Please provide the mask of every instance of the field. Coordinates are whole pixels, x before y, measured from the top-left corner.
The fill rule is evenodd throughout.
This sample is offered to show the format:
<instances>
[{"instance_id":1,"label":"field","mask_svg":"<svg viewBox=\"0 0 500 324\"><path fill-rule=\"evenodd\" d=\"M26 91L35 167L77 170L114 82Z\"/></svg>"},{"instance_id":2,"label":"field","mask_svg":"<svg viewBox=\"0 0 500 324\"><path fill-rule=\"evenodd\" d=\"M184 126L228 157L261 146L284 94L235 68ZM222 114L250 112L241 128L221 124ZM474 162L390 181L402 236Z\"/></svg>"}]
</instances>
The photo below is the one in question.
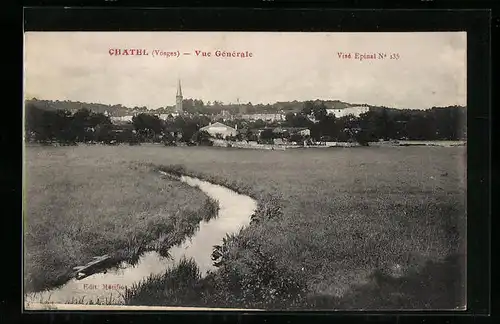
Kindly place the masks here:
<instances>
[{"instance_id":1,"label":"field","mask_svg":"<svg viewBox=\"0 0 500 324\"><path fill-rule=\"evenodd\" d=\"M187 173L220 183L256 198L260 204L259 219L235 237L226 255L226 264L217 274L193 285L202 292L199 297L174 298L157 282L151 281L144 291L158 290L155 303L198 304L257 307L424 308L453 308L465 305L462 270L465 247L465 151L463 147L403 147L310 149L283 151L260 151L216 148L143 146L138 147L118 146L114 147L84 146L65 148L36 148L37 153L28 153L28 161L40 176L27 182L37 185L27 189L39 196L27 206L34 224L46 227L47 213L43 206L50 201L62 216L79 206L87 210L96 208L90 201L105 201L106 208L99 213L100 217L87 215L86 223L76 214L68 217L57 229L60 239L91 223L88 233L101 232L106 219L116 219L117 207L129 217L124 225L131 232L143 226L139 219L160 221L154 211L174 203L186 207L187 188L177 199L157 194L159 186L167 186L144 170L140 177L126 169L135 163L150 163L154 165L181 165ZM94 185L103 190L93 191L90 199L81 193L88 191L76 186L89 185L88 177L94 178ZM144 205L140 211L123 195L130 195L131 190ZM144 295L139 291L130 296L129 304L144 303ZM78 248L97 255L96 244L81 244ZM105 178L94 175L100 167L114 172ZM124 231L109 231L117 241L125 240ZM49 193L40 193L48 178L53 188ZM67 168L68 156L75 167ZM73 192L72 199L59 198Z\"/></svg>"},{"instance_id":2,"label":"field","mask_svg":"<svg viewBox=\"0 0 500 324\"><path fill-rule=\"evenodd\" d=\"M208 219L216 214L217 204L199 191L179 182L162 179L148 167L121 159L116 155L110 155L103 151L93 152L84 147L62 148L27 147L25 162L24 261L24 291L38 291L56 286L67 281L73 267L87 263L96 255L111 254L114 263L124 260L134 262L142 251L150 249L165 250L195 230L197 224L203 219ZM156 240L164 233L169 233L168 237L160 242Z\"/></svg>"}]
</instances>

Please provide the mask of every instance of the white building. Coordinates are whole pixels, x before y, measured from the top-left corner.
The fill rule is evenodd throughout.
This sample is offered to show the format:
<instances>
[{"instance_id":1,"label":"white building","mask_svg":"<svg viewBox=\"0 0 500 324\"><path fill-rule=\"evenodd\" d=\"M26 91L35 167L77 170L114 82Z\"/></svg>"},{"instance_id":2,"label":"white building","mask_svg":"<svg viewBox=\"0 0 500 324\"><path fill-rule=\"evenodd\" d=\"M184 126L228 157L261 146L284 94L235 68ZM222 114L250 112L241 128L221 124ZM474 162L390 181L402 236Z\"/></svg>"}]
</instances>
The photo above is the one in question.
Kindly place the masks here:
<instances>
[{"instance_id":1,"label":"white building","mask_svg":"<svg viewBox=\"0 0 500 324\"><path fill-rule=\"evenodd\" d=\"M255 121L260 119L264 121L284 121L285 119L285 115L280 113L274 114L267 114L263 113L265 114L243 114L241 118L246 120Z\"/></svg>"},{"instance_id":2,"label":"white building","mask_svg":"<svg viewBox=\"0 0 500 324\"><path fill-rule=\"evenodd\" d=\"M218 122L211 124L200 129L200 131L204 131L208 132L211 136L216 137L218 134L224 138L227 136L235 136L238 134L237 129L223 124L219 122Z\"/></svg>"},{"instance_id":3,"label":"white building","mask_svg":"<svg viewBox=\"0 0 500 324\"><path fill-rule=\"evenodd\" d=\"M311 134L310 130L308 129L300 129L302 130L298 130L298 134L299 134L303 136L310 136Z\"/></svg>"},{"instance_id":4,"label":"white building","mask_svg":"<svg viewBox=\"0 0 500 324\"><path fill-rule=\"evenodd\" d=\"M340 118L345 116L352 115L356 117L359 117L360 115L369 111L369 107L365 106L357 106L353 107L349 107L340 109L327 109L327 114L334 114L336 118Z\"/></svg>"},{"instance_id":5,"label":"white building","mask_svg":"<svg viewBox=\"0 0 500 324\"><path fill-rule=\"evenodd\" d=\"M280 134L286 133L293 134L298 134L304 136L310 136L311 134L310 129L302 127L278 127L273 130L273 133Z\"/></svg>"},{"instance_id":6,"label":"white building","mask_svg":"<svg viewBox=\"0 0 500 324\"><path fill-rule=\"evenodd\" d=\"M112 123L117 122L132 122L133 115L129 115L128 116L114 117L110 117L110 119Z\"/></svg>"}]
</instances>

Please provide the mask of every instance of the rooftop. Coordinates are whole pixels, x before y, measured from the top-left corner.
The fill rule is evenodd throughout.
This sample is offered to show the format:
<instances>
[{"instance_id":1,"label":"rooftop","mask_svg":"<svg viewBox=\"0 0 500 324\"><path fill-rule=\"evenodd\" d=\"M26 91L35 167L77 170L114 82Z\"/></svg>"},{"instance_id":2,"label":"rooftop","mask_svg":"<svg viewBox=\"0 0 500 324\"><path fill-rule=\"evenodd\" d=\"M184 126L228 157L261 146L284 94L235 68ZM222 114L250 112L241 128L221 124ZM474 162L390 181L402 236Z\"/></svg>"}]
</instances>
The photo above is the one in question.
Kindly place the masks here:
<instances>
[{"instance_id":1,"label":"rooftop","mask_svg":"<svg viewBox=\"0 0 500 324\"><path fill-rule=\"evenodd\" d=\"M234 129L233 127L223 124L219 122L216 122L214 123L201 128L201 130L207 129L211 127L224 127Z\"/></svg>"}]
</instances>

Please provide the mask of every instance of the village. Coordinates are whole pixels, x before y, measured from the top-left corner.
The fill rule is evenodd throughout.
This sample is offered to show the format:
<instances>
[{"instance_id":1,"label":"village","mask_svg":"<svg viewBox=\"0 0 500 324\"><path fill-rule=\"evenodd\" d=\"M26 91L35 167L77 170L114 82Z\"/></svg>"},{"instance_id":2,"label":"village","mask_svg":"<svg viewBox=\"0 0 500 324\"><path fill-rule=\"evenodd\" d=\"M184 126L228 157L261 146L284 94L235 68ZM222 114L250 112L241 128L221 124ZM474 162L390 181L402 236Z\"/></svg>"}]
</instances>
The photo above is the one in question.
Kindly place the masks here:
<instances>
[{"instance_id":1,"label":"village","mask_svg":"<svg viewBox=\"0 0 500 324\"><path fill-rule=\"evenodd\" d=\"M113 138L108 144L127 142L131 132L136 135L138 131L134 119L141 115L150 115L146 119L154 119L162 125L154 134L149 134L147 142L163 143L168 146L183 146L204 145L226 147L269 149L282 149L298 147L320 147L343 146L355 146L360 145L352 138L341 142L332 140L326 137L318 138L311 137L311 127L299 126L290 126L287 122L287 117L285 111L262 113L247 113L243 107L236 112L231 112L227 110L223 110L218 113L196 113L186 112L183 108L183 97L181 85L179 80L176 96L175 111L167 114L154 114L146 112L140 112L131 115L116 117L111 117ZM369 107L363 106L356 106L339 109L326 109L326 114L339 118L348 116L357 117L369 111ZM196 121L195 132L192 128L187 131L181 124L188 124L189 122L182 123L178 120L189 121ZM307 116L307 122L312 123L318 123L312 110Z\"/></svg>"},{"instance_id":2,"label":"village","mask_svg":"<svg viewBox=\"0 0 500 324\"><path fill-rule=\"evenodd\" d=\"M294 101L271 104L223 104L217 101L204 103L200 100L184 99L180 79L175 94L175 105L156 109L142 107L126 108L120 105L108 106L77 102L32 100L27 103L28 113L26 135L27 141L53 145L78 145L76 143L113 145L126 144L132 145L151 144L170 146L206 146L277 150L300 148L317 148L371 146L448 146L465 145L466 130L462 128L449 129L450 122L458 123L465 111L463 107L436 107L429 110L398 110L366 105L358 105L329 100ZM55 104L61 105L65 109L49 107Z\"/></svg>"}]
</instances>

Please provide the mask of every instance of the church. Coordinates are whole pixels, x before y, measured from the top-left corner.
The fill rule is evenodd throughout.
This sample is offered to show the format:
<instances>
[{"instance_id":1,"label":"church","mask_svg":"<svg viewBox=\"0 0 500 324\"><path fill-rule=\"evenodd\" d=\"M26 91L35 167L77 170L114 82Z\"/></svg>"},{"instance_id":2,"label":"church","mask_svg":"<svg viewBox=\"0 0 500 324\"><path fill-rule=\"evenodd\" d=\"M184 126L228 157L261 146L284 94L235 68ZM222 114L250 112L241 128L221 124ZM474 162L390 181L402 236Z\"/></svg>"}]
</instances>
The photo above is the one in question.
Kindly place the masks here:
<instances>
[{"instance_id":1,"label":"church","mask_svg":"<svg viewBox=\"0 0 500 324\"><path fill-rule=\"evenodd\" d=\"M182 95L181 82L179 78L178 83L178 84L176 96L176 103L175 112L178 116L179 115L183 113L183 97Z\"/></svg>"}]
</instances>

